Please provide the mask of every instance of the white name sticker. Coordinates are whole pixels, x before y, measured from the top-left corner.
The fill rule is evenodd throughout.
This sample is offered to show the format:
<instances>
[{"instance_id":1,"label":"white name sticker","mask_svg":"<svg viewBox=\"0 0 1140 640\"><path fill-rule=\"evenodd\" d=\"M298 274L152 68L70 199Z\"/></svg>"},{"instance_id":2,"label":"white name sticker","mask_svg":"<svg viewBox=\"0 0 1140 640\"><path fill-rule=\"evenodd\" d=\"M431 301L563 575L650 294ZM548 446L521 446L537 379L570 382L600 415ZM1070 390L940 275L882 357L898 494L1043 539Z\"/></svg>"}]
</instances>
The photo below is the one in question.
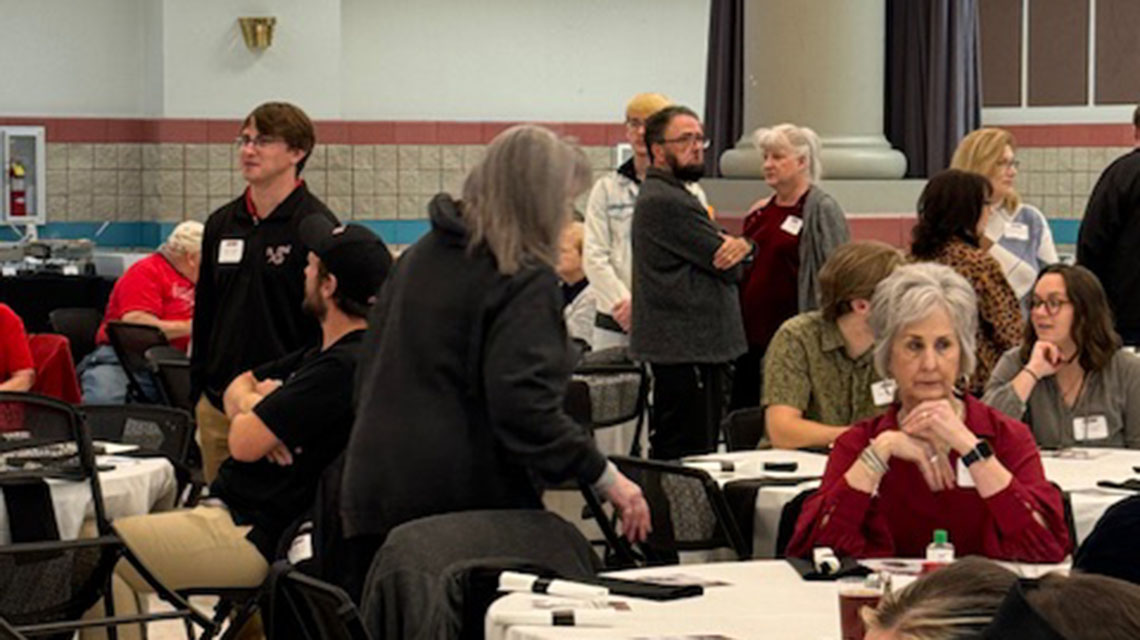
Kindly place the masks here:
<instances>
[{"instance_id":1,"label":"white name sticker","mask_svg":"<svg viewBox=\"0 0 1140 640\"><path fill-rule=\"evenodd\" d=\"M1073 423L1073 432L1074 440L1080 441L1106 439L1110 436L1106 417L1102 415L1094 415L1096 416L1080 417L1074 418Z\"/></svg>"},{"instance_id":2,"label":"white name sticker","mask_svg":"<svg viewBox=\"0 0 1140 640\"><path fill-rule=\"evenodd\" d=\"M897 388L897 383L892 379L888 379L872 383L871 388L874 404L877 406L884 406L893 402Z\"/></svg>"},{"instance_id":3,"label":"white name sticker","mask_svg":"<svg viewBox=\"0 0 1140 640\"><path fill-rule=\"evenodd\" d=\"M973 488L976 486L973 478L968 468L960 457L957 461L956 477L957 486L961 488Z\"/></svg>"},{"instance_id":4,"label":"white name sticker","mask_svg":"<svg viewBox=\"0 0 1140 640\"><path fill-rule=\"evenodd\" d=\"M244 241L241 239L224 239L220 242L217 259L219 264L237 264L241 262L244 250Z\"/></svg>"},{"instance_id":5,"label":"white name sticker","mask_svg":"<svg viewBox=\"0 0 1140 640\"><path fill-rule=\"evenodd\" d=\"M1006 225L1003 236L1016 240L1029 241L1029 228L1026 223L1010 222Z\"/></svg>"},{"instance_id":6,"label":"white name sticker","mask_svg":"<svg viewBox=\"0 0 1140 640\"><path fill-rule=\"evenodd\" d=\"M784 231L794 236L799 234L803 226L803 219L797 216L788 215L785 219L780 228Z\"/></svg>"},{"instance_id":7,"label":"white name sticker","mask_svg":"<svg viewBox=\"0 0 1140 640\"><path fill-rule=\"evenodd\" d=\"M63 266L62 273L66 276L79 276L79 269L77 265L69 264Z\"/></svg>"},{"instance_id":8,"label":"white name sticker","mask_svg":"<svg viewBox=\"0 0 1140 640\"><path fill-rule=\"evenodd\" d=\"M305 533L294 538L287 553L287 557L290 563L295 565L302 561L307 560L313 557L312 541L312 537L311 533Z\"/></svg>"},{"instance_id":9,"label":"white name sticker","mask_svg":"<svg viewBox=\"0 0 1140 640\"><path fill-rule=\"evenodd\" d=\"M13 266L3 266L0 270L0 275L3 275L5 277L14 277L18 275L17 267Z\"/></svg>"}]
</instances>

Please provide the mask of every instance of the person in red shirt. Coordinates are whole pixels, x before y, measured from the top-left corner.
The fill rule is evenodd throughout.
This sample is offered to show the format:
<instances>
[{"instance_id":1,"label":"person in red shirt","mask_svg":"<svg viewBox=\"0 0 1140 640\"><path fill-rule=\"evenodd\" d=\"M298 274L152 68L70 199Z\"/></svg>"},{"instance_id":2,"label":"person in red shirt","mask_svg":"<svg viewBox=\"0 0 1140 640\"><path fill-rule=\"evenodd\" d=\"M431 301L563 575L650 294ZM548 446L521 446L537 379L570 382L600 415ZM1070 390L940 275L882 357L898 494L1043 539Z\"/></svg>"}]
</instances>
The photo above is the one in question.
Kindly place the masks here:
<instances>
[{"instance_id":1,"label":"person in red shirt","mask_svg":"<svg viewBox=\"0 0 1140 640\"><path fill-rule=\"evenodd\" d=\"M790 124L781 124L771 128L761 128L753 134L754 141L764 152L764 179L774 194L754 204L744 222L744 236L755 245L754 259L739 286L741 307L749 351L736 360L730 404L731 410L759 406L761 395L761 361L769 343L782 323L797 314L817 309L819 290L818 273L832 250L849 240L850 236L844 212L834 198L815 185L822 173L819 138L811 129Z\"/></svg>"},{"instance_id":2,"label":"person in red shirt","mask_svg":"<svg viewBox=\"0 0 1140 640\"><path fill-rule=\"evenodd\" d=\"M78 369L84 402L90 404L122 404L127 397L127 378L107 336L106 325L108 321L121 321L154 326L161 329L173 346L188 352L194 307L195 285L198 278L203 230L203 224L195 220L178 224L158 251L132 265L116 282L109 299L103 321L96 335L97 348L81 362ZM150 380L145 378L139 381L145 393L157 400L157 393Z\"/></svg>"},{"instance_id":3,"label":"person in red shirt","mask_svg":"<svg viewBox=\"0 0 1140 640\"><path fill-rule=\"evenodd\" d=\"M921 557L935 529L946 529L958 555L982 555L995 559L1029 562L1060 562L1071 548L1060 491L1045 478L1040 456L1029 428L968 395L958 396L954 385L972 372L976 362L974 345L977 316L975 295L967 280L945 265L921 263L900 267L877 287L872 302L872 326L876 337L875 366L882 376L896 379L898 399L884 415L855 424L835 441L820 489L806 500L786 553L793 557L811 556L814 547L827 546L839 554L857 557Z\"/></svg>"},{"instance_id":4,"label":"person in red shirt","mask_svg":"<svg viewBox=\"0 0 1140 640\"><path fill-rule=\"evenodd\" d=\"M19 316L7 305L0 303L0 391L8 391L25 392L31 389L35 381L35 368L23 322Z\"/></svg>"}]
</instances>

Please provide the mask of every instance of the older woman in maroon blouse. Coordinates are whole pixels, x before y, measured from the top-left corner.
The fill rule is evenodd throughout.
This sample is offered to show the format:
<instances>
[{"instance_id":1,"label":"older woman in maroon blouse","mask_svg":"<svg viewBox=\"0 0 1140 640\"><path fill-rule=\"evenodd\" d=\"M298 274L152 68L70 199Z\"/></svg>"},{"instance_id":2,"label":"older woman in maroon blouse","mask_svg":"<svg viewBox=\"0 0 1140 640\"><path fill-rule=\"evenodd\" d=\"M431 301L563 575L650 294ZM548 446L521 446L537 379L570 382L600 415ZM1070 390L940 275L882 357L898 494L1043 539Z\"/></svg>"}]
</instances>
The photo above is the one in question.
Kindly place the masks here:
<instances>
[{"instance_id":1,"label":"older woman in maroon blouse","mask_svg":"<svg viewBox=\"0 0 1140 640\"><path fill-rule=\"evenodd\" d=\"M858 557L921 556L935 529L947 529L959 555L977 554L998 559L1037 562L1060 562L1070 548L1060 492L1046 480L1032 434L1026 426L968 396L955 396L955 381L975 367L974 341L977 318L975 294L965 279L944 265L922 263L901 267L875 288L871 322L876 337L875 364L880 373L897 381L897 401L884 415L858 423L837 439L829 459L821 488L806 501L787 551L792 556L807 556L815 546L830 546L838 553Z\"/></svg>"},{"instance_id":2,"label":"older woman in maroon blouse","mask_svg":"<svg viewBox=\"0 0 1140 640\"><path fill-rule=\"evenodd\" d=\"M756 145L764 151L764 179L775 194L754 204L744 221L744 234L754 245L754 259L740 284L741 307L749 351L737 360L730 408L754 407L760 404L761 360L768 344L782 323L797 314L818 308L818 272L833 249L850 239L844 211L832 197L815 185L822 173L819 138L811 129L790 124L781 124L771 128L761 128L753 134Z\"/></svg>"}]
</instances>

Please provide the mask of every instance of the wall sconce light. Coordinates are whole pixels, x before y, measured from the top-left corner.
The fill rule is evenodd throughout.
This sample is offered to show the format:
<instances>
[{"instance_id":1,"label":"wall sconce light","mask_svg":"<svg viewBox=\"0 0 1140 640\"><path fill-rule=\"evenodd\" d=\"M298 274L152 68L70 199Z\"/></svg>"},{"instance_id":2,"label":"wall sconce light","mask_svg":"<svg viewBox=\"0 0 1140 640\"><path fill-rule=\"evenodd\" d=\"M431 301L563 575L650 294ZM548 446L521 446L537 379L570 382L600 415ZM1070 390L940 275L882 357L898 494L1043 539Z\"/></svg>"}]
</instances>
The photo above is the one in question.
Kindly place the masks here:
<instances>
[{"instance_id":1,"label":"wall sconce light","mask_svg":"<svg viewBox=\"0 0 1140 640\"><path fill-rule=\"evenodd\" d=\"M237 19L240 25L245 43L250 50L255 52L264 51L272 44L273 33L276 22L276 17L242 17Z\"/></svg>"}]
</instances>

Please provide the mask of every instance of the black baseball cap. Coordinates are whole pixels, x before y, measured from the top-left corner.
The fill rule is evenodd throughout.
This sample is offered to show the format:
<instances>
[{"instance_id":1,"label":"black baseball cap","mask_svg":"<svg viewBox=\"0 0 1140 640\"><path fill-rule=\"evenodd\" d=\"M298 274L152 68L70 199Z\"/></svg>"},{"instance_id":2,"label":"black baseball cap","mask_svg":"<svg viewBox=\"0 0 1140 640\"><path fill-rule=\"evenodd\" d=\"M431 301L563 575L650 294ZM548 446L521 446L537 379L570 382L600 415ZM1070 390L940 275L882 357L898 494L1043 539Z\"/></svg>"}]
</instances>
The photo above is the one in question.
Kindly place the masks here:
<instances>
[{"instance_id":1,"label":"black baseball cap","mask_svg":"<svg viewBox=\"0 0 1140 640\"><path fill-rule=\"evenodd\" d=\"M329 272L337 277L337 291L340 295L366 306L371 305L393 262L391 254L382 239L366 227L355 224L337 226L322 215L307 216L299 228L300 237L307 247L319 258Z\"/></svg>"}]
</instances>

